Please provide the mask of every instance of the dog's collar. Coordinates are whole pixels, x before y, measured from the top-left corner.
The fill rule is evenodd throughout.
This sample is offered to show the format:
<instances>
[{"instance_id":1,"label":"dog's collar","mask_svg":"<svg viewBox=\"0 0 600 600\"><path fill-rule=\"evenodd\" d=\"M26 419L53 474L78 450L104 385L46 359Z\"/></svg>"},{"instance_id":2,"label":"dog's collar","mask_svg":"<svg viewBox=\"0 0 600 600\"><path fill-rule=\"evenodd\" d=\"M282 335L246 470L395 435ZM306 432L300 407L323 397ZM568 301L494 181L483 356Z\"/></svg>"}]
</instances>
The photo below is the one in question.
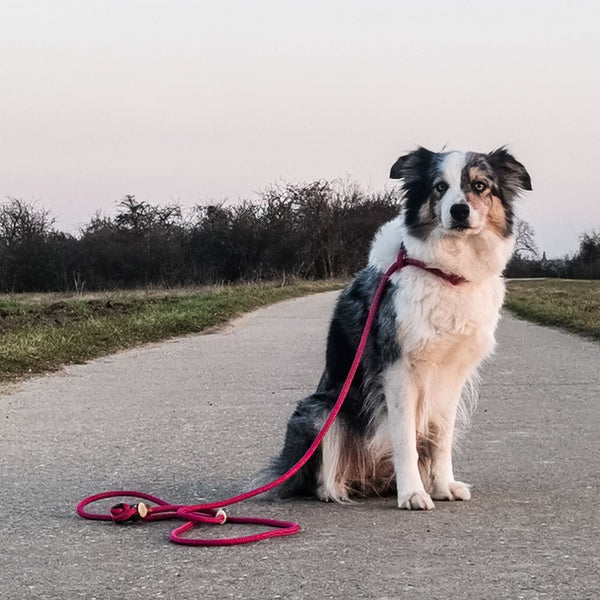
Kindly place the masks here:
<instances>
[{"instance_id":1,"label":"dog's collar","mask_svg":"<svg viewBox=\"0 0 600 600\"><path fill-rule=\"evenodd\" d=\"M455 286L467 282L467 279L457 274L449 274L437 268L427 266L425 263L417 259L410 258L403 244L402 243L396 262L396 270L399 270L408 265L416 267L431 273Z\"/></svg>"}]
</instances>

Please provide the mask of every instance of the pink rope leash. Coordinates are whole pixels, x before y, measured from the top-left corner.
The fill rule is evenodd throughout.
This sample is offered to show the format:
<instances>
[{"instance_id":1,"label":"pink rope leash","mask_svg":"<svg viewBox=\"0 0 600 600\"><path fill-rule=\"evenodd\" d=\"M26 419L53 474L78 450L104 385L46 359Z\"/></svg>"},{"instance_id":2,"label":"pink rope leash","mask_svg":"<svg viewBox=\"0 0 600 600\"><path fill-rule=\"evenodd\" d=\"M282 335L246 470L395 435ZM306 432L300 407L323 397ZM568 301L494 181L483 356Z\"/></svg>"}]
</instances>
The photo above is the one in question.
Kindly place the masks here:
<instances>
[{"instance_id":1,"label":"pink rope leash","mask_svg":"<svg viewBox=\"0 0 600 600\"><path fill-rule=\"evenodd\" d=\"M383 275L372 302L356 353L344 384L327 420L309 448L298 462L286 472L271 482L251 490L226 499L201 504L189 505L170 504L152 495L136 491L107 491L84 498L77 506L76 511L80 517L93 520L113 521L120 524L137 520L146 522L170 519L181 519L184 523L170 532L170 541L179 544L194 546L218 546L235 545L254 542L267 538L291 535L300 531L299 523L262 518L242 517L231 517L226 514L223 508L264 493L285 482L297 473L313 455L335 420L349 391L364 352L370 331L383 294L392 274L406 266L411 265L430 272L454 285L462 283L466 280L459 276L445 273L441 270L425 266L422 262L406 257L406 252L402 246L396 260ZM227 523L261 525L269 528L253 535L224 538L193 538L183 536L198 525L215 524L222 525ZM85 510L88 505L105 498L131 497L148 501L154 504L150 505L142 502L132 505L121 503L112 507L109 514L92 513Z\"/></svg>"}]
</instances>

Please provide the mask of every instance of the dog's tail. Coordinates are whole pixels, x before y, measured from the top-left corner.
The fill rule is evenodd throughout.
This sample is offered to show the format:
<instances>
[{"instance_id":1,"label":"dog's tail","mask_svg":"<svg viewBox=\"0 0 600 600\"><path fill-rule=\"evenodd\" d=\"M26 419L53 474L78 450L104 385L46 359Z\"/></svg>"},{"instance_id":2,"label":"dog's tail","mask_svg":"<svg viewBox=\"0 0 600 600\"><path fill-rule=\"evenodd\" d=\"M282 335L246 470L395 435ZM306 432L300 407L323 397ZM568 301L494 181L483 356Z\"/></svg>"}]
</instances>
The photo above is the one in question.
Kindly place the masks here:
<instances>
[{"instance_id":1,"label":"dog's tail","mask_svg":"<svg viewBox=\"0 0 600 600\"><path fill-rule=\"evenodd\" d=\"M280 454L271 460L270 464L257 475L254 482L261 486L280 477L292 468L304 455L314 440L330 408L331 398L329 394L316 393L299 402L296 410L290 418L287 427L284 444ZM273 500L281 500L293 497L316 497L319 468L321 463L321 451L319 447L313 455L301 469L289 479L267 493L266 497Z\"/></svg>"}]
</instances>

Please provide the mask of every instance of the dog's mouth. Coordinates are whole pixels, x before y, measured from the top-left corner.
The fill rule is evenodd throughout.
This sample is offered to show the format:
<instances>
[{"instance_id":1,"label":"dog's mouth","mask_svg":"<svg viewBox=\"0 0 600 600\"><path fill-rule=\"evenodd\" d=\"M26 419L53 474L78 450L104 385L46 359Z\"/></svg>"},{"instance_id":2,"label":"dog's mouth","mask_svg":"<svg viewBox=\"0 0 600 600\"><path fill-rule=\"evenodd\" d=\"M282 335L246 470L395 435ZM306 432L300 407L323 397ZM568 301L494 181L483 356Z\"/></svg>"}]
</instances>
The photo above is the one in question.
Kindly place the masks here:
<instances>
[{"instance_id":1,"label":"dog's mouth","mask_svg":"<svg viewBox=\"0 0 600 600\"><path fill-rule=\"evenodd\" d=\"M474 226L464 223L457 223L452 225L446 229L448 235L455 236L468 236L477 235L481 232L482 228L479 226Z\"/></svg>"},{"instance_id":2,"label":"dog's mouth","mask_svg":"<svg viewBox=\"0 0 600 600\"><path fill-rule=\"evenodd\" d=\"M449 230L454 232L458 232L458 233L473 229L468 223L461 222L457 222L452 224L451 225L449 229Z\"/></svg>"}]
</instances>

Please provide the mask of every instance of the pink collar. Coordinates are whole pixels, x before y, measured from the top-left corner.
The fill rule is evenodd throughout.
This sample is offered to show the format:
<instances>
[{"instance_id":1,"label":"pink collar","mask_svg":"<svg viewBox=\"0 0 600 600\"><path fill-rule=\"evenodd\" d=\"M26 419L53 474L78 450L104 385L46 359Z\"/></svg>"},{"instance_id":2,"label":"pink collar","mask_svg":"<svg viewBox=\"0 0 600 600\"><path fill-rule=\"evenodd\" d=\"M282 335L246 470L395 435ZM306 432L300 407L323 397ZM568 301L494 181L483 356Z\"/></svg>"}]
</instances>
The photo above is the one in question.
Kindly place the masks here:
<instances>
[{"instance_id":1,"label":"pink collar","mask_svg":"<svg viewBox=\"0 0 600 600\"><path fill-rule=\"evenodd\" d=\"M456 274L449 274L437 268L427 266L422 261L408 257L405 247L402 244L396 262L396 270L399 270L408 265L416 267L429 272L441 278L455 286L468 281L465 278Z\"/></svg>"}]
</instances>

